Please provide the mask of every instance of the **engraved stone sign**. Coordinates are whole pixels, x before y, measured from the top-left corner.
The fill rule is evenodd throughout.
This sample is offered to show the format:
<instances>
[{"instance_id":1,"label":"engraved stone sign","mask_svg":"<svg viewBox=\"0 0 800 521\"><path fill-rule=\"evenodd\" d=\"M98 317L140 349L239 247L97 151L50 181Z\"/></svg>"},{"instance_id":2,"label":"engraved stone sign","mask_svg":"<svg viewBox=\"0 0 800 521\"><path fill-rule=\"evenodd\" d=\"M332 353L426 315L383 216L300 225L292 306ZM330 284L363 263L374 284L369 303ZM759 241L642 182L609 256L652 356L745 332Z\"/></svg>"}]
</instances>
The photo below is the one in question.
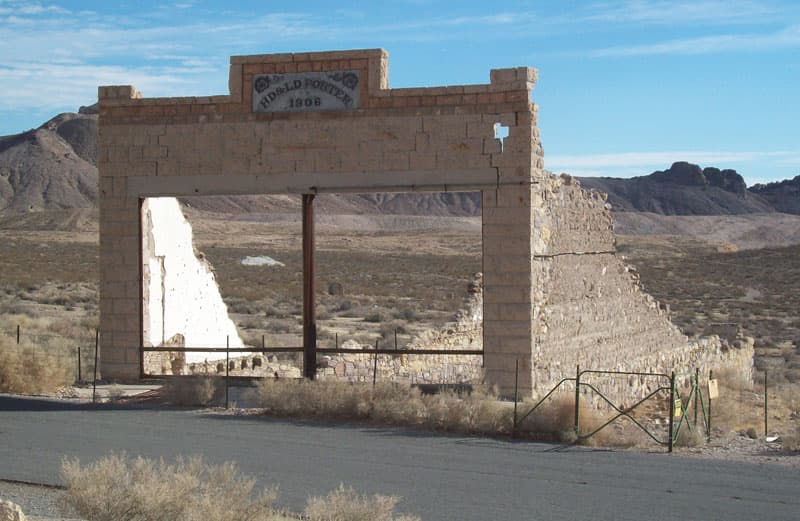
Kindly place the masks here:
<instances>
[{"instance_id":1,"label":"engraved stone sign","mask_svg":"<svg viewBox=\"0 0 800 521\"><path fill-rule=\"evenodd\" d=\"M335 111L355 109L359 107L359 87L360 79L359 70L353 71L333 71L278 74L262 74L253 76L253 85L252 108L254 112Z\"/></svg>"}]
</instances>

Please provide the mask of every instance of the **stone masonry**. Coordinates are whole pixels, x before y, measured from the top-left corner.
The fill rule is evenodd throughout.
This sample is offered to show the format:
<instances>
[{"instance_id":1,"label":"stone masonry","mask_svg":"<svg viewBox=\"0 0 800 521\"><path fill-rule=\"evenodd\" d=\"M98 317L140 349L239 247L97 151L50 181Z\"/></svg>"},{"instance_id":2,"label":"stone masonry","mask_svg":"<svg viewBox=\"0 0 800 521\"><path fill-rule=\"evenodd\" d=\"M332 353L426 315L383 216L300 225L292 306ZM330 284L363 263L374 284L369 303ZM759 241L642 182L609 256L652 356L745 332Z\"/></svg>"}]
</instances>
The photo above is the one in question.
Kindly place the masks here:
<instances>
[{"instance_id":1,"label":"stone masonry","mask_svg":"<svg viewBox=\"0 0 800 521\"><path fill-rule=\"evenodd\" d=\"M458 355L378 354L371 352L372 346L349 340L341 346L350 349L361 349L364 353L351 353L322 356L318 361L317 378L354 382L372 382L374 371L378 380L409 384L478 383L483 381L483 357L479 355ZM479 276L470 286L464 306L456 316L456 320L439 329L425 331L405 347L412 349L477 350L482 349L482 311L483 307L481 281ZM260 353L235 358L229 361L230 375L275 378L300 378L302 363L292 357L265 356ZM185 372L189 374L218 376L225 374L225 360L186 364Z\"/></svg>"},{"instance_id":2,"label":"stone masonry","mask_svg":"<svg viewBox=\"0 0 800 521\"><path fill-rule=\"evenodd\" d=\"M412 191L483 190L484 197L485 296L492 305L484 314L487 377L508 392L513 384L515 360L521 359L526 375L530 375L532 347L531 208L533 188L542 178L542 160L536 125L536 108L530 98L537 71L526 67L492 70L489 84L424 88L388 89L388 53L380 50L240 56L231 57L229 95L181 98L143 98L133 86L99 87L100 256L101 292L101 362L104 377L131 381L140 378L143 317L141 288L140 207L143 198L159 196L273 193L319 193L327 191ZM267 112L255 111L254 95L283 83L291 90L297 74L328 71L330 80L342 79L358 89L358 105L336 110L290 110ZM503 141L495 138L495 124L508 126L508 136ZM530 376L524 376L522 386L530 390ZM264 76L273 83L265 90Z\"/></svg>"}]
</instances>

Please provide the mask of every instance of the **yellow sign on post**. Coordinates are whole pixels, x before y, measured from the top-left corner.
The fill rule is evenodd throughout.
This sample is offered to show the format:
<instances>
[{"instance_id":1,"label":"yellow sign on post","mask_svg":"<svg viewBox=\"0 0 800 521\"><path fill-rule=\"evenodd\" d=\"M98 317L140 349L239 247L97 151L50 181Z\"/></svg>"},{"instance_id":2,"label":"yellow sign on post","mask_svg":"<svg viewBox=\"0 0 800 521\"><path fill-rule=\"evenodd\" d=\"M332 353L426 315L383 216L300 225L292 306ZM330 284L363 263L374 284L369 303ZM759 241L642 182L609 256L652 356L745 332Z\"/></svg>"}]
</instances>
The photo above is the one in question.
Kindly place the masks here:
<instances>
[{"instance_id":1,"label":"yellow sign on post","mask_svg":"<svg viewBox=\"0 0 800 521\"><path fill-rule=\"evenodd\" d=\"M682 413L682 403L680 398L676 397L674 401L674 417L679 418L677 417L681 417Z\"/></svg>"},{"instance_id":2,"label":"yellow sign on post","mask_svg":"<svg viewBox=\"0 0 800 521\"><path fill-rule=\"evenodd\" d=\"M719 396L718 383L717 379L709 379L708 384L708 393L709 399L717 399Z\"/></svg>"}]
</instances>

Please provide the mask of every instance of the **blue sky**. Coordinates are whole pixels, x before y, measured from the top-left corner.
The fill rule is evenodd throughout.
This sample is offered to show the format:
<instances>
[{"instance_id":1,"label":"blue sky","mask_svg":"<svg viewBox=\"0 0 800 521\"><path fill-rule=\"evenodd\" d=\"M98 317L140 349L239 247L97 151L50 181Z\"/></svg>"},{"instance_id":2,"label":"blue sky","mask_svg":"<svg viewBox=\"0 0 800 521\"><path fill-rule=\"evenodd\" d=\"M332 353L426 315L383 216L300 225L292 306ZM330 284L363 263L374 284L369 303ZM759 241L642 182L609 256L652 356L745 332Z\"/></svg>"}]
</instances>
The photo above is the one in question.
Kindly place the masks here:
<instances>
[{"instance_id":1,"label":"blue sky","mask_svg":"<svg viewBox=\"0 0 800 521\"><path fill-rule=\"evenodd\" d=\"M729 0L590 2L396 0L389 2L242 2L192 1L164 2L92 1L30 2L0 0L0 136L36 127L55 114L93 103L99 84L134 84L146 96L226 94L229 55L381 47L390 53L390 86L397 87L487 83L490 68L528 65L539 68L539 82L534 91L547 169L579 175L629 176L646 174L680 160L738 170L750 184L800 175L800 1Z\"/></svg>"}]
</instances>

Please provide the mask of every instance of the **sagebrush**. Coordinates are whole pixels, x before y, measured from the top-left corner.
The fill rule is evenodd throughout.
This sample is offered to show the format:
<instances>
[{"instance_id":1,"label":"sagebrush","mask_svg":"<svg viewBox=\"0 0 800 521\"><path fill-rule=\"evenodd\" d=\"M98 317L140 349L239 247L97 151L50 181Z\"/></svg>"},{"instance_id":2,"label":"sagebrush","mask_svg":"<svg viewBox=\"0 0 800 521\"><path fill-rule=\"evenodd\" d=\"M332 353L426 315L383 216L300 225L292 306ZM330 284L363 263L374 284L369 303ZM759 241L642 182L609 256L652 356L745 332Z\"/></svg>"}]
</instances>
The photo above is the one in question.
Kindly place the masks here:
<instances>
[{"instance_id":1,"label":"sagebrush","mask_svg":"<svg viewBox=\"0 0 800 521\"><path fill-rule=\"evenodd\" d=\"M0 335L0 392L23 394L36 394L53 392L71 383L73 374L68 368L73 367L61 353L48 350L46 346L36 346L29 343L17 344L13 338Z\"/></svg>"},{"instance_id":2,"label":"sagebrush","mask_svg":"<svg viewBox=\"0 0 800 521\"><path fill-rule=\"evenodd\" d=\"M407 426L439 431L494 436L511 434L513 426L513 403L500 400L493 390L478 386L469 393L460 394L450 391L429 395L422 394L419 389L408 385L391 383L379 383L375 386L327 380L313 381L302 380L298 381L266 379L261 382L251 399L269 415L336 420L359 420L399 426ZM556 399L549 401L517 426L516 434L523 438L574 443L574 402L569 399ZM587 406L581 405L582 432L590 432L601 424L598 414ZM590 443L610 443L611 439L601 434L586 441ZM532 402L524 402L518 410L527 411Z\"/></svg>"},{"instance_id":3,"label":"sagebrush","mask_svg":"<svg viewBox=\"0 0 800 521\"><path fill-rule=\"evenodd\" d=\"M385 496L379 495L369 496L361 495L351 488L340 485L340 487L326 496L310 498L304 511L303 519L311 521L419 521L419 517L407 515L394 516L394 510L399 498L392 496Z\"/></svg>"},{"instance_id":4,"label":"sagebrush","mask_svg":"<svg viewBox=\"0 0 800 521\"><path fill-rule=\"evenodd\" d=\"M166 401L174 405L183 406L206 406L220 402L224 399L225 385L223 377L205 376L182 376L168 379L162 388L162 392Z\"/></svg>"},{"instance_id":5,"label":"sagebrush","mask_svg":"<svg viewBox=\"0 0 800 521\"><path fill-rule=\"evenodd\" d=\"M343 486L326 496L310 498L302 516L285 512L275 507L278 491L274 487L256 491L255 480L240 473L236 465L232 463L217 465L206 464L200 457L178 458L174 464L140 457L130 458L123 454L111 454L85 466L78 459L63 460L61 470L62 478L67 487L66 502L80 515L89 521L283 521L294 519L304 519L312 521L414 521L420 519L412 516L395 516L393 512L398 498L390 496L365 496Z\"/></svg>"}]
</instances>

